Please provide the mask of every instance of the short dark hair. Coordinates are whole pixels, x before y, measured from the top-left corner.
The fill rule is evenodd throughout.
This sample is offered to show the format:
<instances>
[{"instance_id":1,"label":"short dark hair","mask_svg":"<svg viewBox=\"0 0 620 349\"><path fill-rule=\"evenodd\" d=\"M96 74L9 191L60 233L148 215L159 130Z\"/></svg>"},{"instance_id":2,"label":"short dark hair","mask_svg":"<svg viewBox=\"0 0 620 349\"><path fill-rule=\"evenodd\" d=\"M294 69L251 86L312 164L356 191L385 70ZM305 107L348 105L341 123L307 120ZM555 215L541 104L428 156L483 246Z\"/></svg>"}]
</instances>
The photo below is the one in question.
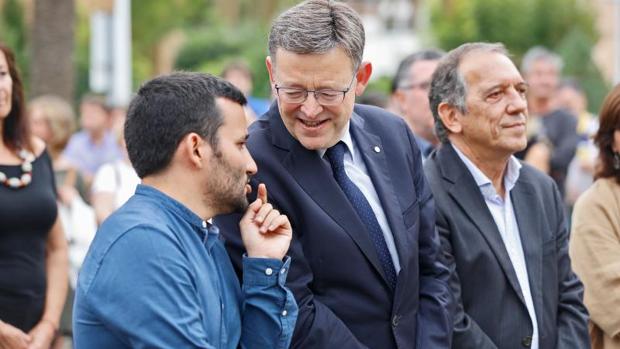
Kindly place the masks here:
<instances>
[{"instance_id":1,"label":"short dark hair","mask_svg":"<svg viewBox=\"0 0 620 349\"><path fill-rule=\"evenodd\" d=\"M493 52L499 53L508 56L508 52L502 43L473 42L464 44L447 53L440 61L432 77L431 87L429 93L429 103L435 122L435 133L442 143L448 143L448 132L439 115L438 106L443 102L447 103L463 113L467 113L466 102L467 86L464 78L459 71L460 64L465 56L474 51Z\"/></svg>"},{"instance_id":2,"label":"short dark hair","mask_svg":"<svg viewBox=\"0 0 620 349\"><path fill-rule=\"evenodd\" d=\"M413 53L407 56L400 62L394 77L392 81L391 88L391 93L393 93L400 87L407 76L409 71L413 64L419 61L424 61L433 60L431 61L440 60L446 53L437 49L428 49Z\"/></svg>"},{"instance_id":3,"label":"short dark hair","mask_svg":"<svg viewBox=\"0 0 620 349\"><path fill-rule=\"evenodd\" d=\"M594 137L594 141L599 150L599 154L600 164L596 171L595 178L615 178L620 185L620 170L614 169L614 152L612 148L614 141L614 134L616 130L620 130L620 85L616 85L606 97L601 108L599 119L599 129Z\"/></svg>"},{"instance_id":4,"label":"short dark hair","mask_svg":"<svg viewBox=\"0 0 620 349\"><path fill-rule=\"evenodd\" d=\"M4 54L7 64L8 71L12 81L11 109L4 121L2 132L3 142L10 150L15 151L24 148L30 151L34 151L31 138L31 135L26 113L26 101L24 95L24 87L18 70L13 52L10 48L2 43L0 43L0 51Z\"/></svg>"},{"instance_id":5,"label":"short dark hair","mask_svg":"<svg viewBox=\"0 0 620 349\"><path fill-rule=\"evenodd\" d=\"M124 128L124 135L130 160L140 179L158 173L168 166L182 138L193 131L208 141L215 151L218 141L217 132L223 121L223 117L214 100L218 97L223 97L244 106L247 102L242 93L230 83L220 78L208 74L184 72L177 72L155 78L142 85L130 103Z\"/></svg>"}]
</instances>

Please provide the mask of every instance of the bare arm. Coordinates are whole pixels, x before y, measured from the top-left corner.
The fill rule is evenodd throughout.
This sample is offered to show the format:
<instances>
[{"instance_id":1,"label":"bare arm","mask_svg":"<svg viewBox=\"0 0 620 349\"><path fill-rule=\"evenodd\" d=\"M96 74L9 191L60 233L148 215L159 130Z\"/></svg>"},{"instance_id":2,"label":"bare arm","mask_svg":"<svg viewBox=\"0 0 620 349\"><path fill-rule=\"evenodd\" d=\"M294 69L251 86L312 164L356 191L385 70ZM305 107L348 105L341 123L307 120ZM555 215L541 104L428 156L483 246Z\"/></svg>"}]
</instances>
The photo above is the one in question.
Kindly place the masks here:
<instances>
[{"instance_id":1,"label":"bare arm","mask_svg":"<svg viewBox=\"0 0 620 349\"><path fill-rule=\"evenodd\" d=\"M56 220L49 234L46 245L46 270L47 286L44 311L41 319L38 323L29 333L32 338L29 348L49 348L59 326L60 319L66 297L68 284L68 250L66 241L59 216Z\"/></svg>"},{"instance_id":2,"label":"bare arm","mask_svg":"<svg viewBox=\"0 0 620 349\"><path fill-rule=\"evenodd\" d=\"M111 192L96 192L92 194L92 203L95 213L98 226L115 210L114 205L115 193Z\"/></svg>"}]
</instances>

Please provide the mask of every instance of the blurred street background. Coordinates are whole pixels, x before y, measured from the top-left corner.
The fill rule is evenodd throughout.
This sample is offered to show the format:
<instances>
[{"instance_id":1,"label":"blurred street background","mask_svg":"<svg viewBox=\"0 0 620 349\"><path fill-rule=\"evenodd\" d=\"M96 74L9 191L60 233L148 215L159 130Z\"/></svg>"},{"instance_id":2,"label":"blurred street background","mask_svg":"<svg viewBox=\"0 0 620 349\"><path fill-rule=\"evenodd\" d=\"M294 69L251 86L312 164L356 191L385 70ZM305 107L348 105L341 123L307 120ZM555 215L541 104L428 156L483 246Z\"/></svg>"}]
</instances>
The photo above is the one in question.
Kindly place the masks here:
<instances>
[{"instance_id":1,"label":"blurred street background","mask_svg":"<svg viewBox=\"0 0 620 349\"><path fill-rule=\"evenodd\" d=\"M225 65L232 60L242 59L249 65L254 77L253 95L269 99L270 89L264 64L267 48L267 32L271 21L280 11L297 2L289 0L41 0L0 0L0 38L18 53L19 65L26 80L28 99L51 92L76 103L85 92L105 93L111 106L125 106L136 87L145 79L177 69L194 70L219 74ZM369 92L389 94L389 83L400 59L419 48L438 47L447 51L466 41L502 41L514 55L517 62L529 47L543 45L559 53L566 63L562 74L579 79L587 94L591 111L596 112L605 93L612 83L620 81L619 52L620 0L350 0L350 4L363 15L367 33L366 59L371 61L375 68Z\"/></svg>"}]
</instances>

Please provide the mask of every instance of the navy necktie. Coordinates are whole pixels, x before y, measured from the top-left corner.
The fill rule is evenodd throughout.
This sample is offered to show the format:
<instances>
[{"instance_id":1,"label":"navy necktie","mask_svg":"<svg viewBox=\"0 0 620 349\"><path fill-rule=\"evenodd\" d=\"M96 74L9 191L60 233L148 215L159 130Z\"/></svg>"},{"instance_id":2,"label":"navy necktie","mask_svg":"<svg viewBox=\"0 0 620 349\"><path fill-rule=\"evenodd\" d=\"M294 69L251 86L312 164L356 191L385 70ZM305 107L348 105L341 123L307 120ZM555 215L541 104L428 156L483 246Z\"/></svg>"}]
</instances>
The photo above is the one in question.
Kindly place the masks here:
<instances>
[{"instance_id":1,"label":"navy necktie","mask_svg":"<svg viewBox=\"0 0 620 349\"><path fill-rule=\"evenodd\" d=\"M339 142L326 151L326 155L330 162L334 176L337 182L356 211L358 215L367 228L368 231L387 279L391 287L395 289L396 281L396 274L394 265L383 234L382 230L370 205L361 191L350 179L345 172L344 161L344 155L346 150L346 146L343 142Z\"/></svg>"}]
</instances>

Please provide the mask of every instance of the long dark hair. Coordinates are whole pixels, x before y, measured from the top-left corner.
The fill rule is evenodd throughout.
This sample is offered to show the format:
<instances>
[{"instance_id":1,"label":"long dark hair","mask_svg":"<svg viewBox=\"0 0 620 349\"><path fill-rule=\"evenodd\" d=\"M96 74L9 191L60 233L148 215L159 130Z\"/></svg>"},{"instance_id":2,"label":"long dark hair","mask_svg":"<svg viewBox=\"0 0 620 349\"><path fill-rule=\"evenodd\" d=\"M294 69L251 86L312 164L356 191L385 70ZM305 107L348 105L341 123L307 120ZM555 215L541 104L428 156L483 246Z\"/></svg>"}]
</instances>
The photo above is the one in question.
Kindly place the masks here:
<instances>
[{"instance_id":1,"label":"long dark hair","mask_svg":"<svg viewBox=\"0 0 620 349\"><path fill-rule=\"evenodd\" d=\"M605 178L614 177L620 185L620 170L614 169L614 152L612 148L614 140L614 134L616 130L620 130L620 84L614 87L610 93L606 96L601 109L599 119L599 129L594 138L594 140L599 149L599 156L600 162L596 172L596 178Z\"/></svg>"},{"instance_id":2,"label":"long dark hair","mask_svg":"<svg viewBox=\"0 0 620 349\"><path fill-rule=\"evenodd\" d=\"M4 54L8 67L9 74L12 80L12 101L11 109L8 115L3 121L2 134L4 144L11 150L16 151L21 148L33 151L28 120L26 116L26 108L23 84L15 62L15 57L11 49L2 43L0 43L0 51Z\"/></svg>"}]
</instances>

